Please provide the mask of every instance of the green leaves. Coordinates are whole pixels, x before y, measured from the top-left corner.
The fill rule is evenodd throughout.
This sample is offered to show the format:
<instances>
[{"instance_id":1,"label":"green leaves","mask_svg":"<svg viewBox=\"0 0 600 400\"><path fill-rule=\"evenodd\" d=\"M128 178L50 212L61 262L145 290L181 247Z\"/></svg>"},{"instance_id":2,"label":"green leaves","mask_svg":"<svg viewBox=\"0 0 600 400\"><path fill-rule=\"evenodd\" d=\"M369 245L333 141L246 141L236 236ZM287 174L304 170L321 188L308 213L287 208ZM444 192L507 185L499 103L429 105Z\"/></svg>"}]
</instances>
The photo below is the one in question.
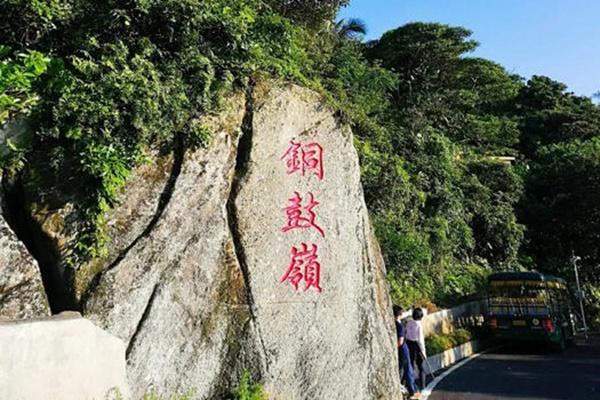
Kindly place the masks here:
<instances>
[{"instance_id":1,"label":"green leaves","mask_svg":"<svg viewBox=\"0 0 600 400\"><path fill-rule=\"evenodd\" d=\"M13 176L25 166L27 152L30 150L30 142L28 132L24 132L29 126L21 120L9 127L9 121L28 115L35 109L41 98L34 87L47 70L50 59L38 51L30 51L12 56L10 49L6 46L0 46L0 127L11 133L7 133L4 143L0 143L0 168L6 170Z\"/></svg>"},{"instance_id":2,"label":"green leaves","mask_svg":"<svg viewBox=\"0 0 600 400\"><path fill-rule=\"evenodd\" d=\"M257 384L250 384L250 375L248 371L244 371L239 384L235 392L235 400L266 400L267 398L261 385Z\"/></svg>"},{"instance_id":3,"label":"green leaves","mask_svg":"<svg viewBox=\"0 0 600 400\"><path fill-rule=\"evenodd\" d=\"M39 148L63 147L69 150L69 156L76 155L78 162L74 164L72 159L54 159L53 172L54 176L74 175L79 176L79 206L86 217L86 227L82 233L78 247L82 256L103 254L102 248L107 239L103 235L102 227L104 215L115 203L132 170L136 165L147 147L172 140L173 134L184 129L185 122L191 112L187 96L180 91L183 85L180 76L164 74L152 60L155 53L151 47L134 55L123 42L103 45L92 42L88 51L72 57L70 78L55 96L58 100L50 105L50 118L43 120L38 141Z\"/></svg>"},{"instance_id":4,"label":"green leaves","mask_svg":"<svg viewBox=\"0 0 600 400\"><path fill-rule=\"evenodd\" d=\"M473 339L473 334L469 331L463 328L454 329L448 334L433 334L427 337L425 341L428 356L441 353L452 348L468 342Z\"/></svg>"},{"instance_id":5,"label":"green leaves","mask_svg":"<svg viewBox=\"0 0 600 400\"><path fill-rule=\"evenodd\" d=\"M510 165L486 161L490 156L509 155L518 153L519 121L514 114L514 101L522 85L520 79L509 74L500 66L490 61L466 56L478 44L470 38L470 32L463 28L430 23L411 23L386 33L379 40L369 44L365 51L369 59L395 72L391 88L381 89L390 95L386 101L369 108L368 102L358 104L372 111L371 121L375 121L380 129L358 129L365 193L370 210L375 213L375 225L392 279L394 300L405 304L407 298L419 301L426 298L446 305L479 288L480 271L486 272L489 265L499 269L516 267L523 231L514 214L521 192L520 180ZM363 89L359 98L382 99L381 95ZM362 84L366 80L353 78ZM398 169L398 159L403 167Z\"/></svg>"},{"instance_id":6,"label":"green leaves","mask_svg":"<svg viewBox=\"0 0 600 400\"><path fill-rule=\"evenodd\" d=\"M523 203L523 216L529 227L528 234L530 241L526 249L545 269L560 274L570 274L570 263L571 251L582 257L584 279L596 285L600 283L600 271L597 266L600 259L600 252L597 245L597 239L600 235L600 135L584 141L577 140L545 146L538 150L538 156L532 164L526 180L526 197Z\"/></svg>"},{"instance_id":7,"label":"green leaves","mask_svg":"<svg viewBox=\"0 0 600 400\"><path fill-rule=\"evenodd\" d=\"M526 164L523 173L525 180L525 194L520 205L520 217L527 227L521 257L542 271L554 273L567 278L572 277L571 252L581 257L580 271L583 282L588 284L590 289L600 286L600 253L597 245L600 234L600 173L600 108L588 98L576 96L566 91L566 86L547 77L533 76L518 94L517 105L520 116L521 148ZM591 307L594 314L599 311Z\"/></svg>"},{"instance_id":8,"label":"green leaves","mask_svg":"<svg viewBox=\"0 0 600 400\"><path fill-rule=\"evenodd\" d=\"M46 72L50 59L37 51L29 51L26 53L20 53L13 57L10 57L10 49L5 46L0 46L0 66L0 126L4 125L9 119L20 113L25 114L30 112L38 103L39 97L33 88L33 86L40 76Z\"/></svg>"},{"instance_id":9,"label":"green leaves","mask_svg":"<svg viewBox=\"0 0 600 400\"><path fill-rule=\"evenodd\" d=\"M11 45L25 53L11 58L7 48L0 48L3 62L0 66L0 124L20 113L32 113L32 129L35 134L30 147L12 146L3 166L15 170L28 164L22 180L33 182L44 192L66 191L67 197L74 199L84 226L72 262L75 266L85 258L103 254L106 240L103 228L106 212L116 203L129 175L150 148L169 146L178 135L187 146L201 146L210 139L210 132L197 124L198 116L214 108L221 95L235 86L244 86L253 74L266 73L303 82L311 80L313 62L306 52L305 31L257 0L210 0L158 1L154 0L93 2L20 0L9 0L0 4L0 14L11 17L0 22L0 42ZM42 54L53 54L52 61Z\"/></svg>"}]
</instances>

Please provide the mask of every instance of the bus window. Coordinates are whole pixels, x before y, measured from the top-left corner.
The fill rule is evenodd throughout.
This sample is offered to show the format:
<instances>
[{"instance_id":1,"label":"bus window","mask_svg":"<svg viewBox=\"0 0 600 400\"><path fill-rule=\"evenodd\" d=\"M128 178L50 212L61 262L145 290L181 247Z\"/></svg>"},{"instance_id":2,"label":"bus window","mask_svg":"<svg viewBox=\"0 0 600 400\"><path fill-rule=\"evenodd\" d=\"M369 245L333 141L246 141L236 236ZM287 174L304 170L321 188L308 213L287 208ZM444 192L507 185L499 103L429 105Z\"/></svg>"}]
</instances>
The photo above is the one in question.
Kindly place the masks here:
<instances>
[{"instance_id":1,"label":"bus window","mask_svg":"<svg viewBox=\"0 0 600 400\"><path fill-rule=\"evenodd\" d=\"M547 291L543 288L526 286L525 284L518 286L514 285L508 286L491 286L489 294L489 301L490 313L495 314L510 314L533 315L548 314L548 306L549 300Z\"/></svg>"}]
</instances>

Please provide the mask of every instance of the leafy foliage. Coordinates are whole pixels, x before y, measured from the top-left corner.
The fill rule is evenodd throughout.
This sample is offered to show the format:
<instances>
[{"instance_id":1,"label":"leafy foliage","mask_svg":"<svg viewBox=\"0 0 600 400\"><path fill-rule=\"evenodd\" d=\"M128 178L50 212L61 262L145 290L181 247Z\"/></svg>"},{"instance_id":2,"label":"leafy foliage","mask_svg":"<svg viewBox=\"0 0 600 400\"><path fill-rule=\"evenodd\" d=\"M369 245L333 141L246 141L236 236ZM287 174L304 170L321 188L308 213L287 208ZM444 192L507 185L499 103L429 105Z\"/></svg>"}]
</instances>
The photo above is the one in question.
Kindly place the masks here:
<instances>
[{"instance_id":1,"label":"leafy foliage","mask_svg":"<svg viewBox=\"0 0 600 400\"><path fill-rule=\"evenodd\" d=\"M266 400L267 398L261 385L255 384L250 384L250 376L248 372L249 371L245 371L242 376L240 383L235 393L235 400Z\"/></svg>"},{"instance_id":2,"label":"leafy foliage","mask_svg":"<svg viewBox=\"0 0 600 400\"><path fill-rule=\"evenodd\" d=\"M592 284L588 284L584 285L583 290L587 297L588 317L591 315L591 320L587 321L589 325L591 330L596 331L600 330L600 287L596 282L596 285Z\"/></svg>"},{"instance_id":3,"label":"leafy foliage","mask_svg":"<svg viewBox=\"0 0 600 400\"><path fill-rule=\"evenodd\" d=\"M450 304L480 288L485 275L491 268L516 268L523 231L515 216L514 207L520 196L522 184L514 168L495 160L496 156L516 154L519 134L518 122L509 104L518 92L522 82L491 61L464 56L478 45L469 38L470 31L438 24L414 23L383 34L382 39L368 44L366 52L369 59L395 72L397 77L393 88L389 92L389 100L376 117L381 128L377 136L368 130L359 130L366 197L371 210L375 213L375 227L380 239L391 277L394 301L407 305L428 298L442 304Z\"/></svg>"},{"instance_id":4,"label":"leafy foliage","mask_svg":"<svg viewBox=\"0 0 600 400\"><path fill-rule=\"evenodd\" d=\"M361 20L356 18L352 18L347 20L339 20L336 24L336 30L339 35L345 38L354 38L358 37L367 33L367 29L366 24Z\"/></svg>"},{"instance_id":5,"label":"leafy foliage","mask_svg":"<svg viewBox=\"0 0 600 400\"><path fill-rule=\"evenodd\" d=\"M427 353L428 355L432 355L444 352L462 344L466 343L473 339L472 333L468 330L463 328L453 330L450 334L434 334L425 338Z\"/></svg>"},{"instance_id":6,"label":"leafy foliage","mask_svg":"<svg viewBox=\"0 0 600 400\"><path fill-rule=\"evenodd\" d=\"M525 84L520 77L509 74L500 66L490 61L466 56L476 45L467 30L438 24L414 23L388 32L378 41L368 44L366 52L369 58L397 73L397 85L391 92L389 106L377 119L384 128L377 137L360 130L366 197L375 216L375 225L387 261L394 300L407 305L428 298L442 304L449 304L480 287L487 271L524 268L553 272L569 278L569 260L573 250L583 258L583 277L593 285L598 285L598 255L593 243L599 231L596 225L598 136L600 132L600 108L589 100L566 92L566 86L547 77L535 76ZM505 163L500 156L515 156L514 165Z\"/></svg>"},{"instance_id":7,"label":"leafy foliage","mask_svg":"<svg viewBox=\"0 0 600 400\"><path fill-rule=\"evenodd\" d=\"M24 114L29 112L38 102L40 98L33 87L34 83L40 76L46 72L49 62L49 58L36 51L29 51L26 53L19 53L14 57L10 56L11 50L5 46L0 46L0 126L4 125L8 120L14 118L16 114Z\"/></svg>"},{"instance_id":8,"label":"leafy foliage","mask_svg":"<svg viewBox=\"0 0 600 400\"><path fill-rule=\"evenodd\" d=\"M547 77L533 76L518 94L516 105L520 114L521 150L524 157L525 192L519 207L519 217L527 227L521 258L523 262L534 266L540 270L553 273L573 281L571 258L574 254L581 257L580 268L581 278L584 284L588 307L596 322L600 313L595 301L600 285L600 255L596 245L600 230L598 202L600 193L598 168L600 160L600 108L588 98L576 96L566 91L566 86Z\"/></svg>"},{"instance_id":9,"label":"leafy foliage","mask_svg":"<svg viewBox=\"0 0 600 400\"><path fill-rule=\"evenodd\" d=\"M39 93L40 100L34 116L35 134L30 147L19 151L18 166L28 165L21 179L47 193L57 186L74 198L85 223L73 262L75 266L80 258L103 255L107 239L103 230L105 213L114 203L132 168L142 162L149 148L167 146L179 139L189 144L202 144L208 139L205 131L194 124L195 117L217 105L221 94L235 86L243 87L254 73L267 73L307 83L312 64L303 43L308 34L259 0L228 1L218 0L99 2L45 2L3 1L0 7L11 15L0 35L0 43L10 44L16 52L27 51L22 63L4 63L1 76L2 100L2 115L34 106ZM42 54L50 54L56 60L50 66ZM37 93L31 89L33 79L37 81ZM37 77L46 71L42 80Z\"/></svg>"},{"instance_id":10,"label":"leafy foliage","mask_svg":"<svg viewBox=\"0 0 600 400\"><path fill-rule=\"evenodd\" d=\"M596 266L600 259L600 254L597 244L597 236L600 232L600 221L597 217L600 211L600 136L583 141L577 140L545 146L540 149L528 175L527 196L523 204L524 218L527 222L529 229L528 233L530 240L527 249L545 269L570 277L572 268L570 260L573 251L577 254L583 256L584 267L582 271L585 279L598 283L600 276Z\"/></svg>"},{"instance_id":11,"label":"leafy foliage","mask_svg":"<svg viewBox=\"0 0 600 400\"><path fill-rule=\"evenodd\" d=\"M267 0L267 3L278 13L297 22L295 23L307 24L312 26L317 25L324 21L331 21L339 8L349 3L349 0Z\"/></svg>"}]
</instances>

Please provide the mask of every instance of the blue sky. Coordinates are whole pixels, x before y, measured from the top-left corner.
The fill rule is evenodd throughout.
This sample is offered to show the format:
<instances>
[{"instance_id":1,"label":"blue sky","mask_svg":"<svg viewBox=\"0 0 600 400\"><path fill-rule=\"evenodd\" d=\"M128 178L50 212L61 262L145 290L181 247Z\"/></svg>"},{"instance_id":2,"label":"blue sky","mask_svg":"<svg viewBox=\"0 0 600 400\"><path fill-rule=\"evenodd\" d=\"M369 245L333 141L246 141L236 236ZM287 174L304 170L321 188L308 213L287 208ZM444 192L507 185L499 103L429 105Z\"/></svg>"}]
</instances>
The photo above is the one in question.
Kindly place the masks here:
<instances>
[{"instance_id":1,"label":"blue sky","mask_svg":"<svg viewBox=\"0 0 600 400\"><path fill-rule=\"evenodd\" d=\"M600 90L600 0L351 0L350 5L341 11L340 18L356 17L365 21L369 30L367 39L377 38L386 31L411 21L428 21L463 26L473 31L473 36L481 46L472 54L499 62L509 71L527 77L535 74L548 76L568 84L569 90L581 95L589 96Z\"/></svg>"}]
</instances>

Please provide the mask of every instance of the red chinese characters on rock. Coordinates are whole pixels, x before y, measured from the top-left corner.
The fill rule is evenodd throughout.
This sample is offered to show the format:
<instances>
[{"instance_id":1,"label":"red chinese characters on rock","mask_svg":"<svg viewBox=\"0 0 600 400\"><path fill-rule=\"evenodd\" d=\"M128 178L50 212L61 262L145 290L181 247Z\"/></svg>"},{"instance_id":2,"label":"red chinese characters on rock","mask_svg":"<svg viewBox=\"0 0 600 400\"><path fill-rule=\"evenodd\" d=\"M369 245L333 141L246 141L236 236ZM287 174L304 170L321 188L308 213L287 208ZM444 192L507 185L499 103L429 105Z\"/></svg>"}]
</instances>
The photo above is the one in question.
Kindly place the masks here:
<instances>
[{"instance_id":1,"label":"red chinese characters on rock","mask_svg":"<svg viewBox=\"0 0 600 400\"><path fill-rule=\"evenodd\" d=\"M316 201L312 192L308 192L308 200L306 205L302 206L302 198L298 192L294 192L294 196L289 199L289 206L285 208L285 210L287 217L287 225L280 229L284 232L294 229L301 228L299 229L315 228L323 238L325 236L322 228L315 223L316 215L313 209L320 204Z\"/></svg>"},{"instance_id":2,"label":"red chinese characters on rock","mask_svg":"<svg viewBox=\"0 0 600 400\"><path fill-rule=\"evenodd\" d=\"M302 243L300 248L293 246L290 253L290 264L285 274L281 277L280 282L289 282L294 286L295 290L299 290L299 285L302 280L304 284L303 290L306 291L312 287L318 292L322 291L320 284L320 264L317 260L318 256L317 254L318 248L317 244L312 244L309 250L307 243Z\"/></svg>"},{"instance_id":3,"label":"red chinese characters on rock","mask_svg":"<svg viewBox=\"0 0 600 400\"><path fill-rule=\"evenodd\" d=\"M289 267L280 279L280 283L290 283L297 292L302 281L304 293L312 288L319 293L323 290L320 285L321 271L321 266L318 260L318 245L314 243L309 245L303 242L298 246L292 246L290 253L290 260ZM319 143L315 142L305 144L292 140L289 146L281 158L285 163L287 176L298 172L303 176L310 174L317 177L321 182L324 178L323 149ZM319 204L311 191L303 198L296 190L289 200L288 206L284 208L287 219L286 225L280 229L285 233L291 230L298 229L315 229L321 236L325 237L324 231L316 222L317 215L314 210Z\"/></svg>"},{"instance_id":4,"label":"red chinese characters on rock","mask_svg":"<svg viewBox=\"0 0 600 400\"><path fill-rule=\"evenodd\" d=\"M323 159L323 149L321 145L315 142L304 144L291 140L290 145L286 151L280 158L285 161L287 169L287 174L290 175L299 172L304 176L305 176L307 172L312 172L319 180L323 180L324 176Z\"/></svg>"}]
</instances>

